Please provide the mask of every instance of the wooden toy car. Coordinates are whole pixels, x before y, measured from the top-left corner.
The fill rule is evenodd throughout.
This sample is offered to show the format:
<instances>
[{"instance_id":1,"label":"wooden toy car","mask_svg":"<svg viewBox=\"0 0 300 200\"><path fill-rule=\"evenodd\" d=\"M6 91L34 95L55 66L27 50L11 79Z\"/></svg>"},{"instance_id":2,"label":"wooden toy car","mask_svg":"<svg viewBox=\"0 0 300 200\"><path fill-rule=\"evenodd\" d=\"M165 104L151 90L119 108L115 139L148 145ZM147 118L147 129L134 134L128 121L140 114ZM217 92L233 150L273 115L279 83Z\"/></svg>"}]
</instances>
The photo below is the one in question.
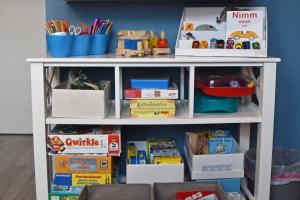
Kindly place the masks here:
<instances>
[{"instance_id":1,"label":"wooden toy car","mask_svg":"<svg viewBox=\"0 0 300 200\"><path fill-rule=\"evenodd\" d=\"M117 56L127 56L125 57L137 56L141 57L147 55L151 53L151 51L149 43L149 35L143 30L123 30L118 32L118 46L115 52Z\"/></svg>"},{"instance_id":2,"label":"wooden toy car","mask_svg":"<svg viewBox=\"0 0 300 200\"><path fill-rule=\"evenodd\" d=\"M238 40L242 38L246 38L250 40L255 40L253 39L258 38L257 34L253 31L248 31L245 33L242 31L235 31L237 32L233 32L230 36L230 38L233 38L234 40Z\"/></svg>"}]
</instances>

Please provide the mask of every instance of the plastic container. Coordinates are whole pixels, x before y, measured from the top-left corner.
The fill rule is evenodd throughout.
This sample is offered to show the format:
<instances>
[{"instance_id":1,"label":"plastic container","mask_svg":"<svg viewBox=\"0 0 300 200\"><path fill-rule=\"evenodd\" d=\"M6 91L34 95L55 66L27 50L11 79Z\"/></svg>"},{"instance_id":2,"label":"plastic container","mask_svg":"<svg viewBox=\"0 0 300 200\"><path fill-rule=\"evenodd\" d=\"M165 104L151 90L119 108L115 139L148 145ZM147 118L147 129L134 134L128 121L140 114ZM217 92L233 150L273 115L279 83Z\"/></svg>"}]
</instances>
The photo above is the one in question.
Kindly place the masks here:
<instances>
[{"instance_id":1,"label":"plastic container","mask_svg":"<svg viewBox=\"0 0 300 200\"><path fill-rule=\"evenodd\" d=\"M208 96L197 90L195 92L195 106L194 111L197 113L214 113L212 112L219 113L232 113L237 112L239 100L238 98L230 98L216 97Z\"/></svg>"},{"instance_id":2,"label":"plastic container","mask_svg":"<svg viewBox=\"0 0 300 200\"><path fill-rule=\"evenodd\" d=\"M71 52L71 56L87 56L89 54L90 46L90 35L77 35L75 36L74 36L72 48Z\"/></svg>"},{"instance_id":3,"label":"plastic container","mask_svg":"<svg viewBox=\"0 0 300 200\"><path fill-rule=\"evenodd\" d=\"M93 55L102 55L106 53L109 41L109 39L110 35L98 34L97 34L89 36L91 37L91 40L90 53L88 54Z\"/></svg>"},{"instance_id":4,"label":"plastic container","mask_svg":"<svg viewBox=\"0 0 300 200\"><path fill-rule=\"evenodd\" d=\"M278 148L273 149L272 163L271 186L270 195L270 199L275 200L280 200L284 199L293 200L299 200L300 198L300 151L290 149ZM256 153L256 149L251 149L245 153L245 175L248 179L248 186L250 191L254 192L255 176Z\"/></svg>"},{"instance_id":5,"label":"plastic container","mask_svg":"<svg viewBox=\"0 0 300 200\"><path fill-rule=\"evenodd\" d=\"M49 52L52 57L66 57L70 56L72 47L73 39L74 37L71 35L47 35L46 37L47 41L47 45L48 49Z\"/></svg>"},{"instance_id":6,"label":"plastic container","mask_svg":"<svg viewBox=\"0 0 300 200\"><path fill-rule=\"evenodd\" d=\"M201 89L202 92L207 95L219 97L237 97L248 96L252 95L255 90L255 84L253 83L254 84L248 86L249 81L245 80L247 79L232 77L220 77L216 78L208 78L200 81L196 81L195 86L196 88ZM229 86L232 84L238 84L234 86Z\"/></svg>"}]
</instances>

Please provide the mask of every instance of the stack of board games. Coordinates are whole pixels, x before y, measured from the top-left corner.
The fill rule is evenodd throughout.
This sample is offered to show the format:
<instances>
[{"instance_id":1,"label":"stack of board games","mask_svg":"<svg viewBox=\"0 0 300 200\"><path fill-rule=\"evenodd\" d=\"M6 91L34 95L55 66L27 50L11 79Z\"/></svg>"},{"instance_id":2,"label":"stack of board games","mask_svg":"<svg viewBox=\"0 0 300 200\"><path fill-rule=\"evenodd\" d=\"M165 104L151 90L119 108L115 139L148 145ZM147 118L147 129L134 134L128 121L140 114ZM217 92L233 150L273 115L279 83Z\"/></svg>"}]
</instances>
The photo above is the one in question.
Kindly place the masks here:
<instances>
[{"instance_id":1,"label":"stack of board games","mask_svg":"<svg viewBox=\"0 0 300 200\"><path fill-rule=\"evenodd\" d=\"M113 156L119 156L121 152L121 144L120 127L116 126L94 126L72 125L56 125L50 132L48 135L48 147L50 158L51 158L53 182L49 196L51 200L62 199L66 199L75 200L78 195L84 186L88 185L103 184L111 184L115 182L114 178L116 173L116 164ZM70 192L71 188L73 192Z\"/></svg>"},{"instance_id":2,"label":"stack of board games","mask_svg":"<svg viewBox=\"0 0 300 200\"><path fill-rule=\"evenodd\" d=\"M141 145L141 142L128 142L127 145L127 160L128 164L178 164L182 163L182 159L179 153L174 140L170 139L149 139L146 141L144 141L145 145Z\"/></svg>"},{"instance_id":3,"label":"stack of board games","mask_svg":"<svg viewBox=\"0 0 300 200\"><path fill-rule=\"evenodd\" d=\"M175 99L178 99L178 89L175 83L170 84L169 78L141 78L139 79L131 79L131 83L129 87L126 88L124 94L126 99L130 99L130 116L136 118L164 118L175 117L176 105Z\"/></svg>"}]
</instances>

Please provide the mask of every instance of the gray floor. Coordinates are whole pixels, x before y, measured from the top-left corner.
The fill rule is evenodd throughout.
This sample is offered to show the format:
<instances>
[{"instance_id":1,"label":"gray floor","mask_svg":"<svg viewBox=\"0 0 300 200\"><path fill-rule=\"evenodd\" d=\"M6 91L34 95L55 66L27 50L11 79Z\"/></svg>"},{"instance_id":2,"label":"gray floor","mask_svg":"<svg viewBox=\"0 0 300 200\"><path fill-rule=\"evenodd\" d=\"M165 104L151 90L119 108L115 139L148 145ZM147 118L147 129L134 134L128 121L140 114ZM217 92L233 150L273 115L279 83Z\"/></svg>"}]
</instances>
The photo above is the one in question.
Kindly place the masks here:
<instances>
[{"instance_id":1,"label":"gray floor","mask_svg":"<svg viewBox=\"0 0 300 200\"><path fill-rule=\"evenodd\" d=\"M0 135L0 200L35 200L35 191L34 170L33 145L32 136L28 135Z\"/></svg>"}]
</instances>

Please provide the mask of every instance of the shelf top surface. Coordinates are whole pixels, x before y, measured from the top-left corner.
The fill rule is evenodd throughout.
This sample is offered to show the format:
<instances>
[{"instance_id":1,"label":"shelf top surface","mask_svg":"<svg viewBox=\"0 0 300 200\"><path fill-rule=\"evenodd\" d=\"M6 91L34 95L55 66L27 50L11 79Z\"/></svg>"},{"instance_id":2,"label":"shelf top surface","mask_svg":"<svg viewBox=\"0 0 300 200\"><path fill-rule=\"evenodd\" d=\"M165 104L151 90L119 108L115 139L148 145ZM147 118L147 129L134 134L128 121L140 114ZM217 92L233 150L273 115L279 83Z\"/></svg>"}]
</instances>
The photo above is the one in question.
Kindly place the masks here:
<instances>
[{"instance_id":1,"label":"shelf top surface","mask_svg":"<svg viewBox=\"0 0 300 200\"><path fill-rule=\"evenodd\" d=\"M54 58L30 58L26 59L27 62L34 63L54 63L52 64L59 63L99 63L116 64L120 63L120 64L124 63L131 64L140 64L144 63L146 64L159 63L163 64L164 63L176 64L181 63L220 63L274 63L282 61L280 58L269 57L265 58L241 57L200 57L167 55L154 56L138 57L129 57L116 56L113 54L105 54L107 55L97 56L74 57Z\"/></svg>"}]
</instances>

